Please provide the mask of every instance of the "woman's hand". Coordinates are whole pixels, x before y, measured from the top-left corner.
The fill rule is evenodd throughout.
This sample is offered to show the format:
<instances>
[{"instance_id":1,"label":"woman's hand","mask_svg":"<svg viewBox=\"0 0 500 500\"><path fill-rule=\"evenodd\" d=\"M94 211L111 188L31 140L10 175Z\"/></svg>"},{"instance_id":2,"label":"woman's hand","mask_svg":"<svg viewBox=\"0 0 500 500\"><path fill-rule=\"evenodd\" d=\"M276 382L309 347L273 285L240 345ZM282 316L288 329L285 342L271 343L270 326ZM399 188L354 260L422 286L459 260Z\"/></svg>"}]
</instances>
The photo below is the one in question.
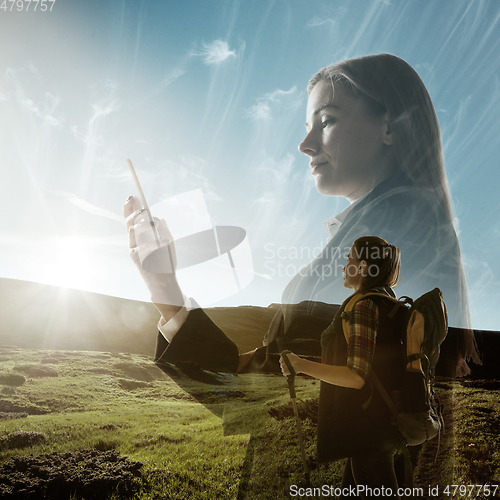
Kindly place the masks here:
<instances>
[{"instance_id":1,"label":"woman's hand","mask_svg":"<svg viewBox=\"0 0 500 500\"><path fill-rule=\"evenodd\" d=\"M291 352L286 354L287 357L292 367L296 374L302 373L300 369L303 359ZM280 357L280 366L282 372L285 377L290 375L290 372L283 357Z\"/></svg>"},{"instance_id":2,"label":"woman's hand","mask_svg":"<svg viewBox=\"0 0 500 500\"><path fill-rule=\"evenodd\" d=\"M288 352L287 357L296 374L302 373L334 385L356 389L360 389L364 386L365 382L359 375L346 366L337 366L329 365L308 360ZM289 376L290 373L283 358L281 356L280 361L281 370L284 376Z\"/></svg>"},{"instance_id":3,"label":"woman's hand","mask_svg":"<svg viewBox=\"0 0 500 500\"><path fill-rule=\"evenodd\" d=\"M177 282L175 274L175 267L176 259L172 236L165 221L154 218L154 222L158 238L156 236L146 211L142 207L140 201L134 197L130 197L124 204L124 215L129 237L130 256L139 271L151 294L151 299L153 303L161 313L164 321L166 322L177 313L184 304L183 294ZM164 255L157 262L151 261L150 256L157 251ZM149 266L145 265L147 258Z\"/></svg>"}]
</instances>

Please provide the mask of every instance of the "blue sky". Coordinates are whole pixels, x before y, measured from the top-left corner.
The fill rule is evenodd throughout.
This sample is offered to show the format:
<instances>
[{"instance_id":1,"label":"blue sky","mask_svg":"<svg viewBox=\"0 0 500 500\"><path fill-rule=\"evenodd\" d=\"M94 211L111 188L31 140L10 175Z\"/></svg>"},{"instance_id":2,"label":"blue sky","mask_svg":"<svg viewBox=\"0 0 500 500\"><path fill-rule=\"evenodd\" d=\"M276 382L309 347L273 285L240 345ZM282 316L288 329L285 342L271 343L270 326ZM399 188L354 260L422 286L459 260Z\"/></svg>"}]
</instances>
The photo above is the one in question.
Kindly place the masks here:
<instances>
[{"instance_id":1,"label":"blue sky","mask_svg":"<svg viewBox=\"0 0 500 500\"><path fill-rule=\"evenodd\" d=\"M305 158L296 149L304 134L307 81L318 69L340 59L387 51L405 59L420 73L434 101L442 129L447 171L472 298L473 325L477 328L500 330L497 302L500 297L500 267L496 256L500 243L499 159L500 75L500 4L496 1L426 0L210 1L96 1L58 0L45 11L0 10L0 193L5 208L2 220L0 276L50 283L143 300L150 296L129 260L121 211L124 200L135 190L124 159L133 159L150 205L193 189L202 189L212 224L244 227L250 244L255 276L248 288L214 305L265 304L279 301L285 284L327 241L322 222L348 205L346 200L318 195ZM282 258L270 257L279 250Z\"/></svg>"}]
</instances>

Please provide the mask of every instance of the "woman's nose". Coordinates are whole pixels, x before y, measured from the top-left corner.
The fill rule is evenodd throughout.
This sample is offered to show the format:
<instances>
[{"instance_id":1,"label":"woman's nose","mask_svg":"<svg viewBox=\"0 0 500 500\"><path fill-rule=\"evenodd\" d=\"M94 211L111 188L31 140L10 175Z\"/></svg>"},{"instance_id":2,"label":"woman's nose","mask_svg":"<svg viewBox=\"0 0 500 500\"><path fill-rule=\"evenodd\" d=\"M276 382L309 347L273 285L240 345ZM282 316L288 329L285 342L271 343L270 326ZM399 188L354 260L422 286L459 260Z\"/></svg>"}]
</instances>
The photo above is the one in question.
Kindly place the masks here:
<instances>
[{"instance_id":1,"label":"woman's nose","mask_svg":"<svg viewBox=\"0 0 500 500\"><path fill-rule=\"evenodd\" d=\"M318 152L319 146L317 140L315 140L312 129L306 136L303 141L299 144L298 148L300 152L309 156L312 156Z\"/></svg>"}]
</instances>

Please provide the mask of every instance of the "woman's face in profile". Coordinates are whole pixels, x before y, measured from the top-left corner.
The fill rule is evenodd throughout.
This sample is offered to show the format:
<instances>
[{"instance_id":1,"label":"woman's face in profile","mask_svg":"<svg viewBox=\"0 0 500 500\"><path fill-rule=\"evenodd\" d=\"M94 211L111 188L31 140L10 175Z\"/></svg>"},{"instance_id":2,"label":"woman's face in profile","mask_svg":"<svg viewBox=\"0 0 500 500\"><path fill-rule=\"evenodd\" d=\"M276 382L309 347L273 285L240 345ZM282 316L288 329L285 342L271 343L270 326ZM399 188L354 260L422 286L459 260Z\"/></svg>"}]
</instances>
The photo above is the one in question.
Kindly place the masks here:
<instances>
[{"instance_id":1,"label":"woman's face in profile","mask_svg":"<svg viewBox=\"0 0 500 500\"><path fill-rule=\"evenodd\" d=\"M330 196L344 196L352 202L368 192L391 173L393 163L392 156L392 136L386 115L375 116L366 109L362 101L344 90L338 84L334 92L330 81L320 80L315 86L309 96L306 115L306 125L307 135L299 146L299 150L310 157L311 173L315 179L317 190L322 194Z\"/></svg>"},{"instance_id":2,"label":"woman's face in profile","mask_svg":"<svg viewBox=\"0 0 500 500\"><path fill-rule=\"evenodd\" d=\"M355 252L352 247L347 257L347 262L342 270L344 275L344 288L356 289L361 283L363 277L361 274L361 261L355 257Z\"/></svg>"}]
</instances>

